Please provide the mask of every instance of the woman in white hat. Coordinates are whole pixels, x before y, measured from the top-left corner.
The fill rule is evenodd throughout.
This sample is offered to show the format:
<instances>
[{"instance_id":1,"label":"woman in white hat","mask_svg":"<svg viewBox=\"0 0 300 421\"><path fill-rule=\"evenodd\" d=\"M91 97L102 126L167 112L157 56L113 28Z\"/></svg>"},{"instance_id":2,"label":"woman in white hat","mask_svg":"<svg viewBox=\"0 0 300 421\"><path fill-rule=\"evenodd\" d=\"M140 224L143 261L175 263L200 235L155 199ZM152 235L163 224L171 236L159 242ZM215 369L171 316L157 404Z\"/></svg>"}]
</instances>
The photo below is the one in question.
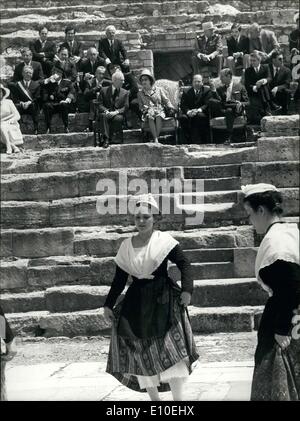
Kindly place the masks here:
<instances>
[{"instance_id":1,"label":"woman in white hat","mask_svg":"<svg viewBox=\"0 0 300 421\"><path fill-rule=\"evenodd\" d=\"M195 344L186 307L190 304L193 287L193 281L190 270L190 265L179 244L170 234L154 229L155 218L159 213L158 206L153 196L150 194L141 196L132 203L135 222L138 234L123 241L115 258L116 266L115 276L104 306L105 318L113 322L111 341L107 367L106 371L112 375L124 385L136 391L147 392L152 400L160 400L158 392L171 390L174 400L182 400L182 394L184 382L192 371L192 364L199 358ZM181 271L182 289L168 275L168 261L174 262ZM129 275L132 280L123 300L114 308L117 299L124 289Z\"/></svg>"},{"instance_id":2,"label":"woman in white hat","mask_svg":"<svg viewBox=\"0 0 300 421\"><path fill-rule=\"evenodd\" d=\"M20 120L20 115L14 104L12 100L8 99L10 93L9 89L0 84L0 136L1 142L6 145L6 153L9 154L20 151L17 145L23 144L23 138L20 129L18 121Z\"/></svg>"},{"instance_id":3,"label":"woman in white hat","mask_svg":"<svg viewBox=\"0 0 300 421\"><path fill-rule=\"evenodd\" d=\"M244 194L244 207L257 233L264 235L256 257L255 269L257 280L269 293L270 297L267 302L261 319L258 334L258 342L255 354L255 365L252 385L251 400L300 400L300 339L296 339L293 323L294 314L300 304L300 273L299 250L299 230L297 224L286 223L280 218L283 211L281 194L274 185L261 183L241 187Z\"/></svg>"},{"instance_id":4,"label":"woman in white hat","mask_svg":"<svg viewBox=\"0 0 300 421\"><path fill-rule=\"evenodd\" d=\"M166 110L174 110L171 102L162 87L154 86L155 81L153 76L148 69L144 69L141 74L139 79L141 83L142 87L138 94L138 101L140 110L142 114L142 118L144 125L148 122L153 138L153 142L158 143L158 139L161 131L164 119L167 119L166 114Z\"/></svg>"}]
</instances>

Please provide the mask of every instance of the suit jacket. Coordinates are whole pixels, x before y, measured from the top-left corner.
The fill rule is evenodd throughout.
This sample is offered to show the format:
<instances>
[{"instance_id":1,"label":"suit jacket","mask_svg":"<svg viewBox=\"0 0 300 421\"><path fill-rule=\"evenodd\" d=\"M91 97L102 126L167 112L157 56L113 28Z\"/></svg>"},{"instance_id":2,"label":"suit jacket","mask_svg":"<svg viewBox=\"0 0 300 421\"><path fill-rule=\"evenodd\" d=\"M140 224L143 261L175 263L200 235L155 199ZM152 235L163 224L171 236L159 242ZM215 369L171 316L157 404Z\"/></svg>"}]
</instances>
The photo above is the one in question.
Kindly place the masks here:
<instances>
[{"instance_id":1,"label":"suit jacket","mask_svg":"<svg viewBox=\"0 0 300 421\"><path fill-rule=\"evenodd\" d=\"M32 52L33 56L33 60L41 62L41 60L42 62L44 57L48 60L52 61L54 59L57 49L56 44L52 41L47 40L43 48L41 42L38 38L36 41L32 41L29 46L29 47ZM43 51L45 54L45 56L40 55Z\"/></svg>"},{"instance_id":2,"label":"suit jacket","mask_svg":"<svg viewBox=\"0 0 300 421\"><path fill-rule=\"evenodd\" d=\"M193 87L192 87L187 91L182 94L180 106L182 114L187 114L188 111L197 108L202 108L203 112L208 115L208 110L209 100L213 97L213 93L209 87L207 86L202 86L202 87L198 96L196 96L195 92Z\"/></svg>"},{"instance_id":3,"label":"suit jacket","mask_svg":"<svg viewBox=\"0 0 300 421\"><path fill-rule=\"evenodd\" d=\"M249 54L250 52L249 37L245 36L246 35L241 35L239 41L232 36L227 39L228 54L229 56L233 56L233 54L238 52L242 52L245 54Z\"/></svg>"},{"instance_id":4,"label":"suit jacket","mask_svg":"<svg viewBox=\"0 0 300 421\"><path fill-rule=\"evenodd\" d=\"M15 104L18 105L22 102L32 101L32 102L36 103L40 100L41 92L40 82L31 80L28 89L26 89L23 80L15 83L13 88L12 91L12 98Z\"/></svg>"},{"instance_id":5,"label":"suit jacket","mask_svg":"<svg viewBox=\"0 0 300 421\"><path fill-rule=\"evenodd\" d=\"M275 34L273 31L265 30L261 30L259 37L259 38L256 39L250 38L250 51L251 53L255 50L261 51L267 53L267 54L271 53L274 49L279 49L280 47Z\"/></svg>"},{"instance_id":6,"label":"suit jacket","mask_svg":"<svg viewBox=\"0 0 300 421\"><path fill-rule=\"evenodd\" d=\"M97 67L101 66L105 66L105 60L102 58L98 56L94 64L93 65L89 59L84 59L80 65L80 71L84 73L83 74L89 73L94 75L97 68Z\"/></svg>"},{"instance_id":7,"label":"suit jacket","mask_svg":"<svg viewBox=\"0 0 300 421\"><path fill-rule=\"evenodd\" d=\"M300 29L297 28L290 33L289 38L289 48L290 52L293 48L300 50Z\"/></svg>"},{"instance_id":8,"label":"suit jacket","mask_svg":"<svg viewBox=\"0 0 300 421\"><path fill-rule=\"evenodd\" d=\"M111 86L103 88L100 92L99 99L100 104L99 109L100 113L103 113L108 110L109 111L113 111L118 110L120 114L123 114L128 110L129 106L129 92L122 88L120 89L119 94L116 98L114 102L112 92L112 86Z\"/></svg>"},{"instance_id":9,"label":"suit jacket","mask_svg":"<svg viewBox=\"0 0 300 421\"><path fill-rule=\"evenodd\" d=\"M97 97L97 93L101 93L99 92L105 87L109 87L112 83L111 81L107 79L103 79L100 83L100 84L101 85L97 84L97 81L95 77L90 84L88 81L84 81L84 86L83 91L85 98L88 100L96 99Z\"/></svg>"},{"instance_id":10,"label":"suit jacket","mask_svg":"<svg viewBox=\"0 0 300 421\"><path fill-rule=\"evenodd\" d=\"M232 91L232 100L235 100L245 104L248 103L249 99L246 88L241 83L237 82L233 82ZM227 89L225 85L221 85L216 89L217 93L218 96L222 103L226 103L226 95Z\"/></svg>"},{"instance_id":11,"label":"suit jacket","mask_svg":"<svg viewBox=\"0 0 300 421\"><path fill-rule=\"evenodd\" d=\"M36 61L32 61L31 64L32 69L33 67L33 71L32 80L41 82L44 77L43 71L42 68L41 63L40 63ZM15 67L13 76L12 81L15 82L23 80L23 76L22 74L25 63L21 62L22 63L18 63Z\"/></svg>"},{"instance_id":12,"label":"suit jacket","mask_svg":"<svg viewBox=\"0 0 300 421\"><path fill-rule=\"evenodd\" d=\"M63 64L60 60L54 60L53 65L54 63L54 67L60 68L63 69L63 79L69 79L73 82L75 82L77 78L77 71L75 63L70 60L65 60L67 61Z\"/></svg>"},{"instance_id":13,"label":"suit jacket","mask_svg":"<svg viewBox=\"0 0 300 421\"><path fill-rule=\"evenodd\" d=\"M132 100L137 98L137 95L139 91L139 89L137 81L133 73L131 72L129 72L124 74L124 81L123 88L128 91L129 91L129 100L132 101Z\"/></svg>"},{"instance_id":14,"label":"suit jacket","mask_svg":"<svg viewBox=\"0 0 300 421\"><path fill-rule=\"evenodd\" d=\"M269 83L271 80L271 76L270 72L269 65L265 64L261 64L259 72L257 74L253 67L250 67L245 70L245 86L249 96L254 96L258 94L253 91L253 88L258 80L265 78L266 79L267 79Z\"/></svg>"},{"instance_id":15,"label":"suit jacket","mask_svg":"<svg viewBox=\"0 0 300 421\"><path fill-rule=\"evenodd\" d=\"M61 44L60 48L63 47L68 49L70 58L71 57L74 56L81 56L83 49L83 43L78 41L75 39L72 46L66 41Z\"/></svg>"},{"instance_id":16,"label":"suit jacket","mask_svg":"<svg viewBox=\"0 0 300 421\"><path fill-rule=\"evenodd\" d=\"M277 86L278 87L278 91L284 90L289 88L289 85L292 79L292 75L290 69L284 66L276 73L275 78L274 75L274 69L272 64L269 65L269 66L271 78L269 85L271 89L272 89Z\"/></svg>"},{"instance_id":17,"label":"suit jacket","mask_svg":"<svg viewBox=\"0 0 300 421\"><path fill-rule=\"evenodd\" d=\"M103 58L104 60L108 58L110 59L113 64L117 64L121 65L127 58L127 54L124 46L121 40L117 39L114 39L113 49L111 49L109 42L107 38L104 38L99 40L98 48L99 54L99 56Z\"/></svg>"},{"instance_id":18,"label":"suit jacket","mask_svg":"<svg viewBox=\"0 0 300 421\"><path fill-rule=\"evenodd\" d=\"M76 95L74 86L72 82L68 79L62 79L59 85L56 81L56 83L49 83L45 85L43 85L43 102L47 102L58 103L62 100L69 98L74 102L75 100L75 95ZM49 98L52 94L54 98L54 99Z\"/></svg>"},{"instance_id":19,"label":"suit jacket","mask_svg":"<svg viewBox=\"0 0 300 421\"><path fill-rule=\"evenodd\" d=\"M197 36L196 39L194 53L195 57L199 53L206 54L208 55L216 51L221 52L222 52L222 48L223 46L221 38L222 37L218 34L214 33L211 39L207 41L205 35Z\"/></svg>"}]
</instances>

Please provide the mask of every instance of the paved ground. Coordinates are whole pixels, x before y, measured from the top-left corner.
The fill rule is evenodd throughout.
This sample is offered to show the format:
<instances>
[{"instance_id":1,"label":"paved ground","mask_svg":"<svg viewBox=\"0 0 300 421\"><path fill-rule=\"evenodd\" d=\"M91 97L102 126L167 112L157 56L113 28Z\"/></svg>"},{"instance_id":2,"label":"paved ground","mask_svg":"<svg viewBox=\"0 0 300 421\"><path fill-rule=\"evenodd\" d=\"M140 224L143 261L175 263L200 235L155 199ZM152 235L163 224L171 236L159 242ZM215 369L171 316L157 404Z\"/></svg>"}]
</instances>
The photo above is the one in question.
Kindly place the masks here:
<instances>
[{"instance_id":1,"label":"paved ground","mask_svg":"<svg viewBox=\"0 0 300 421\"><path fill-rule=\"evenodd\" d=\"M72 340L64 338L54 338L50 340L18 341L18 355L14 360L7 364L6 372L7 378L7 392L9 400L82 401L104 400L109 401L148 400L147 395L132 391L122 385L105 371L108 346L108 338L77 338ZM195 337L200 355L199 361L194 371L187 381L184 399L189 400L249 400L252 374L253 370L253 356L256 339L256 333L242 333L240 334L221 334ZM161 394L162 400L171 400L171 393Z\"/></svg>"}]
</instances>

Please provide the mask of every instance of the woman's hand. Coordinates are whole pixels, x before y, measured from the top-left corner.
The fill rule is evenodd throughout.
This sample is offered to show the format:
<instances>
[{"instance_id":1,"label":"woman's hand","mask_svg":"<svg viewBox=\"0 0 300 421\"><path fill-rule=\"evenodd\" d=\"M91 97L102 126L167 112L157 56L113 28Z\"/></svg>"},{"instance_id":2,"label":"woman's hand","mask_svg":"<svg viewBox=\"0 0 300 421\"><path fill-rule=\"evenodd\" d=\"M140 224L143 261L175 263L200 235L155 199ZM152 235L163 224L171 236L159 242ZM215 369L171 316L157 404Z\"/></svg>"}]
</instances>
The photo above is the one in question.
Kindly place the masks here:
<instances>
[{"instance_id":1,"label":"woman's hand","mask_svg":"<svg viewBox=\"0 0 300 421\"><path fill-rule=\"evenodd\" d=\"M112 310L108 307L104 307L104 315L105 319L107 322L108 323L112 323L114 320L114 315Z\"/></svg>"},{"instance_id":2,"label":"woman's hand","mask_svg":"<svg viewBox=\"0 0 300 421\"><path fill-rule=\"evenodd\" d=\"M188 307L186 306L190 305L191 299L191 294L188 292L182 292L180 297L181 301L181 303L184 307Z\"/></svg>"},{"instance_id":3,"label":"woman's hand","mask_svg":"<svg viewBox=\"0 0 300 421\"><path fill-rule=\"evenodd\" d=\"M14 340L11 342L6 344L6 353L3 355L1 355L1 359L6 362L12 360L17 353L16 345Z\"/></svg>"},{"instance_id":4,"label":"woman's hand","mask_svg":"<svg viewBox=\"0 0 300 421\"><path fill-rule=\"evenodd\" d=\"M282 350L286 349L290 344L291 340L292 339L288 336L281 335L277 334L275 334L275 339L278 344Z\"/></svg>"}]
</instances>

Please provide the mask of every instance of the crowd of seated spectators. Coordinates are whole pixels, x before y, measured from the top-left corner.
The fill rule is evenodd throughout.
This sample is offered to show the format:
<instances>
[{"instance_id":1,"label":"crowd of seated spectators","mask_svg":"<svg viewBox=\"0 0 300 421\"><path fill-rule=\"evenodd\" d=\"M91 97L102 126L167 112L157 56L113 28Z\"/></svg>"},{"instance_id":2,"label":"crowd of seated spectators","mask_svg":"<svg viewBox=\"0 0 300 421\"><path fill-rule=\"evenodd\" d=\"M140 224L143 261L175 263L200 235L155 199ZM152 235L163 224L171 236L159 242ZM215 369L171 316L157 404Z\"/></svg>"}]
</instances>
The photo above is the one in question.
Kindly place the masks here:
<instances>
[{"instance_id":1,"label":"crowd of seated spectators","mask_svg":"<svg viewBox=\"0 0 300 421\"><path fill-rule=\"evenodd\" d=\"M39 38L22 49L22 60L15 67L12 79L7 85L4 97L9 92L19 117L26 114L32 117L34 135L39 133L39 114L43 111L47 134L52 132L52 116L58 113L63 123L65 132L69 133L69 114L76 112L87 112L89 116L86 131L94 131L96 120L100 134L100 146L107 147L112 143L122 141L124 128L132 128L128 112L134 113L143 128L146 124L152 136L153 143L158 141L165 120L175 117L181 126L181 143L208 143L210 136L209 123L212 118L223 117L226 124L225 143L231 144L235 118L243 115L247 115L247 123L259 125L263 116L277 114L289 114L291 100L300 98L299 85L292 77L292 66L282 52L274 32L262 28L255 22L246 30L236 24L232 24L231 33L224 46L220 35L212 22L204 22L202 26L203 34L196 37L192 60L193 75L191 87L181 90L181 96L176 110L164 89L156 85L154 77L149 70L144 69L138 78L133 74L124 44L116 35L115 26L106 27L106 36L85 51L83 44L77 39L75 27L65 28L65 41L58 46L54 41L48 39L48 29L43 25L39 31ZM299 54L299 12L294 19L297 26L289 36L290 59Z\"/></svg>"}]
</instances>

